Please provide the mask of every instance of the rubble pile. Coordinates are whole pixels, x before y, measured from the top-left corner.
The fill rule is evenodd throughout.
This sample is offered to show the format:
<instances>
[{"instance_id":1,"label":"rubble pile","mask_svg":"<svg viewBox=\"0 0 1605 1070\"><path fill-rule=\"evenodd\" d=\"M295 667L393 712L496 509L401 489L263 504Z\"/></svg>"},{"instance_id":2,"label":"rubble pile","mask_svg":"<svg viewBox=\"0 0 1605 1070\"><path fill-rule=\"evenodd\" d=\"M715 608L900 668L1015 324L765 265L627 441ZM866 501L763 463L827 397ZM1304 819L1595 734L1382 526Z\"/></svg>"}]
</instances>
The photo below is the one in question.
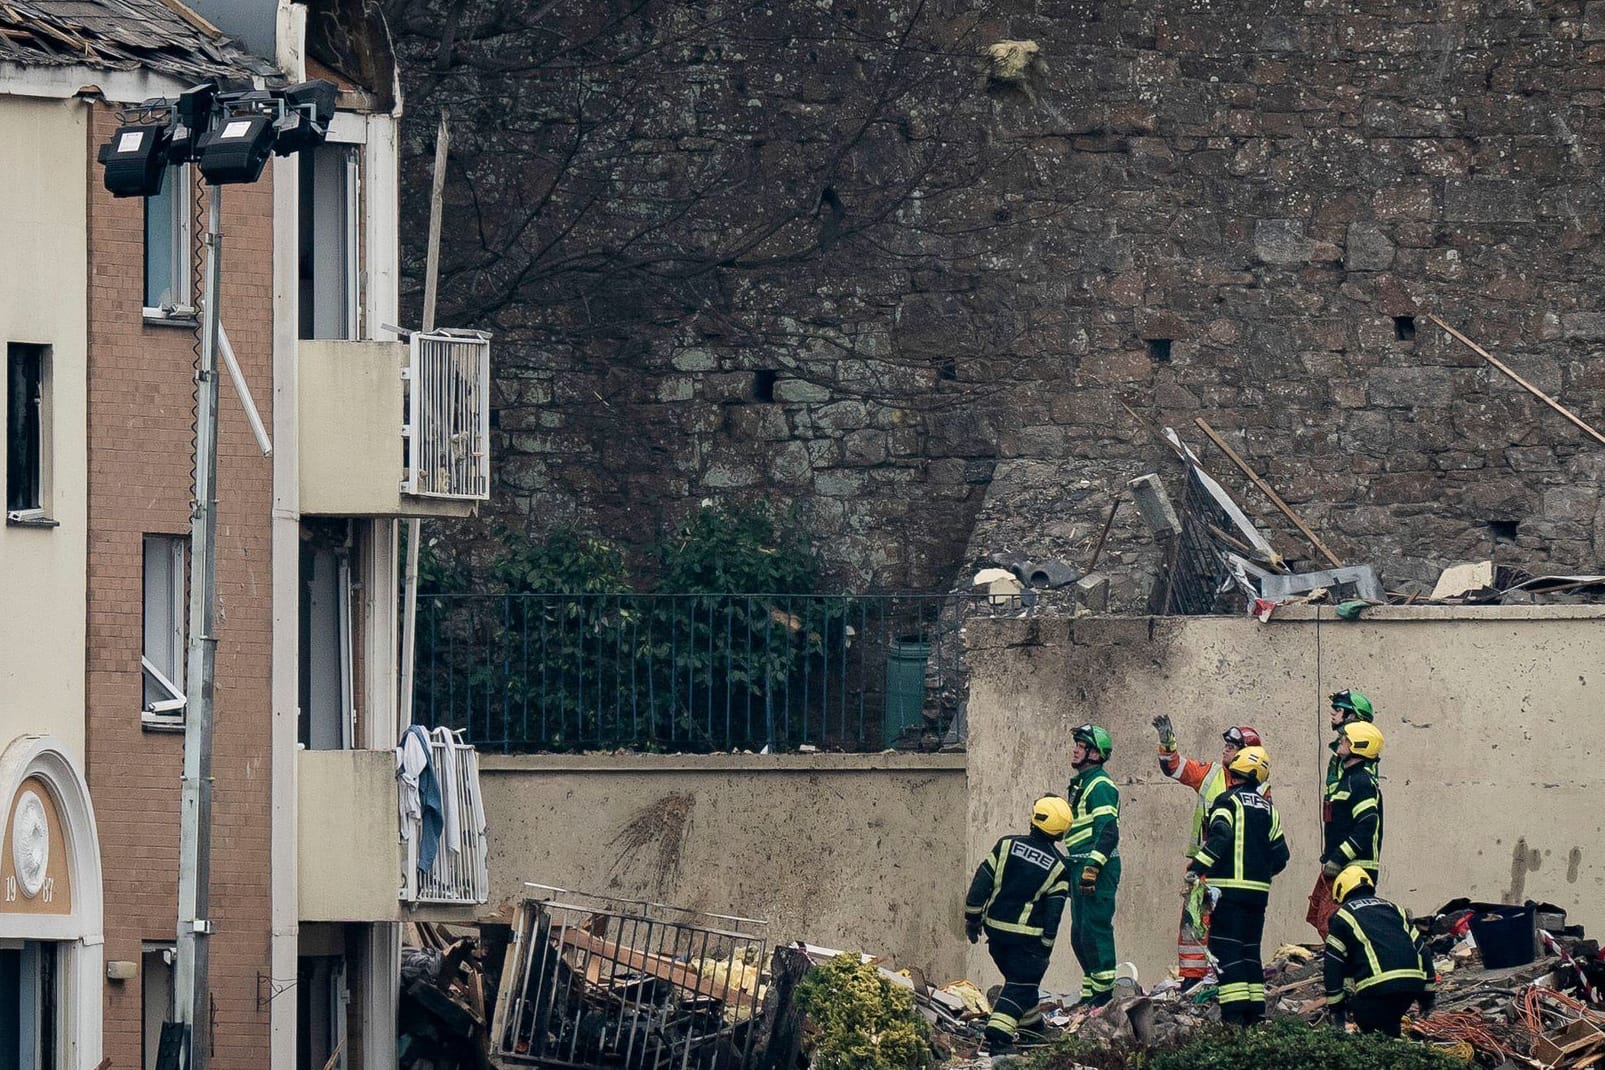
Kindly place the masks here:
<instances>
[{"instance_id":1,"label":"rubble pile","mask_svg":"<svg viewBox=\"0 0 1605 1070\"><path fill-rule=\"evenodd\" d=\"M490 1066L487 1025L489 1018L488 996L494 995L498 961L487 962L487 946L493 949L499 943L485 931L496 927L490 923L477 927L473 935L454 936L445 926L410 922L405 928L400 969L400 996L398 1008L398 1065L401 1070L477 1070Z\"/></svg>"},{"instance_id":2,"label":"rubble pile","mask_svg":"<svg viewBox=\"0 0 1605 1070\"><path fill-rule=\"evenodd\" d=\"M1431 1016L1405 1019L1409 1035L1467 1063L1504 1070L1578 1070L1605 1065L1605 962L1597 941L1585 939L1580 926L1566 926L1564 912L1544 903L1515 907L1456 900L1416 923L1429 933L1439 979L1437 1003ZM1200 984L1184 990L1179 980L1167 979L1145 991L1128 978L1117 983L1113 1000L1097 1010L1079 1006L1074 998L1043 992L1044 1040L1070 1036L1119 1049L1172 1047L1219 1017L1213 984ZM897 975L914 989L916 1007L936 1029L938 1050L954 1064L977 1063L990 1002L967 980L936 987L926 984L916 970ZM1319 946L1284 945L1273 952L1265 968L1268 1017L1301 1019L1312 1024L1325 1023L1324 960ZM1520 964L1498 965L1514 955Z\"/></svg>"}]
</instances>

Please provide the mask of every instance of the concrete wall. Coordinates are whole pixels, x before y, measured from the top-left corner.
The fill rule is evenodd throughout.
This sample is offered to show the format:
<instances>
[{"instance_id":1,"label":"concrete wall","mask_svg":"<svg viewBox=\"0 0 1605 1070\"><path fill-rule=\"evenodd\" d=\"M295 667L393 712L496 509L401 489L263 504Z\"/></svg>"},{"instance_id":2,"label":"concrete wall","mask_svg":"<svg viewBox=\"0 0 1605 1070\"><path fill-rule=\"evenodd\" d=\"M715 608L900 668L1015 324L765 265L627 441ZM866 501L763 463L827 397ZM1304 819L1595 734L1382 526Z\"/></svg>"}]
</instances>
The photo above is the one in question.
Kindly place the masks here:
<instances>
[{"instance_id":1,"label":"concrete wall","mask_svg":"<svg viewBox=\"0 0 1605 1070\"><path fill-rule=\"evenodd\" d=\"M13 254L0 260L0 358L11 341L49 346L48 415L44 429L45 507L56 527L23 527L0 522L0 604L9 608L0 637L0 745L25 732L51 734L65 742L77 762L84 759L85 730L84 689L86 546L86 357L85 188L87 111L80 102L0 97L0 143L14 147L0 155L0 230ZM5 386L0 381L0 434L5 431Z\"/></svg>"},{"instance_id":2,"label":"concrete wall","mask_svg":"<svg viewBox=\"0 0 1605 1070\"><path fill-rule=\"evenodd\" d=\"M1328 751L1327 694L1356 686L1373 698L1387 743L1382 764L1386 828L1380 891L1421 912L1461 894L1492 901L1534 898L1559 904L1596 934L1605 931L1605 813L1599 803L1602 759L1597 692L1605 682L1605 612L1582 607L1379 608L1352 624L1310 610L1281 612L1267 625L1243 617L972 621L968 627L971 669L968 857L972 865L999 835L1016 830L1035 795L1067 786L1070 728L1088 720L1106 725L1116 742L1109 769L1121 789L1123 878L1116 924L1118 953L1151 981L1172 964L1192 793L1158 775L1150 718L1169 712L1188 755L1218 758L1220 729L1235 722L1257 725L1273 757L1273 789L1294 857L1275 887L1265 946L1315 938L1302 918L1320 850L1319 785ZM1067 990L1078 977L1067 943L1062 939L1045 984ZM931 919L948 945L961 939L956 913L947 911ZM970 952L970 977L990 981L996 974L983 952Z\"/></svg>"},{"instance_id":3,"label":"concrete wall","mask_svg":"<svg viewBox=\"0 0 1605 1070\"><path fill-rule=\"evenodd\" d=\"M524 881L767 919L771 940L801 940L895 957L900 965L917 965L941 981L960 976L964 963L954 915L962 896L965 808L964 755L885 755L514 757L483 757L482 786L490 828L492 904L517 893Z\"/></svg>"},{"instance_id":4,"label":"concrete wall","mask_svg":"<svg viewBox=\"0 0 1605 1070\"><path fill-rule=\"evenodd\" d=\"M299 822L299 917L303 922L394 920L400 913L398 894L401 870L395 764L393 752L377 750L299 751L296 756Z\"/></svg>"}]
</instances>

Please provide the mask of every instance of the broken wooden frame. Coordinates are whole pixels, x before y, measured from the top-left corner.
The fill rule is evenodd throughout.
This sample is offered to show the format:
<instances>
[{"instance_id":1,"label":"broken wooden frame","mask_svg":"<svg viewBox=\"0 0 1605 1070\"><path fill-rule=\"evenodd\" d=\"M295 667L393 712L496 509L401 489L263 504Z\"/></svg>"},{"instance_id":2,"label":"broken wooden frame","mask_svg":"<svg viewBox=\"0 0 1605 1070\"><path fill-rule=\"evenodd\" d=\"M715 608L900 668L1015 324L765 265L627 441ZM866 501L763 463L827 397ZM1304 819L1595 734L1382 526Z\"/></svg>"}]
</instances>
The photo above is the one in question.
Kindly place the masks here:
<instances>
[{"instance_id":1,"label":"broken wooden frame","mask_svg":"<svg viewBox=\"0 0 1605 1070\"><path fill-rule=\"evenodd\" d=\"M530 884L516 911L491 1032L491 1058L501 1067L620 1068L624 1070L731 1070L748 1062L761 1013L762 973L766 965L767 922Z\"/></svg>"}]
</instances>

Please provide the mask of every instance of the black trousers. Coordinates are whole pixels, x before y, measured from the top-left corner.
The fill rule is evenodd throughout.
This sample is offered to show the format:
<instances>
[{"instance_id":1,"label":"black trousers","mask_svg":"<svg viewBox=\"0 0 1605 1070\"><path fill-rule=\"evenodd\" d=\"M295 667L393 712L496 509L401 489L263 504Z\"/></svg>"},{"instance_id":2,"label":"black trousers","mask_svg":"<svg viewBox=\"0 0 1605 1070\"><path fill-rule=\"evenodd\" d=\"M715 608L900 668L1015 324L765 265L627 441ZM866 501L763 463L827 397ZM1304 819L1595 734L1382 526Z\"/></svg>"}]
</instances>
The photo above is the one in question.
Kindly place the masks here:
<instances>
[{"instance_id":1,"label":"black trousers","mask_svg":"<svg viewBox=\"0 0 1605 1070\"><path fill-rule=\"evenodd\" d=\"M1265 998L1261 945L1268 895L1228 890L1219 900L1211 915L1208 942L1209 952L1218 962L1218 996L1222 1021L1229 1024L1251 1025L1264 1018Z\"/></svg>"},{"instance_id":2,"label":"black trousers","mask_svg":"<svg viewBox=\"0 0 1605 1070\"><path fill-rule=\"evenodd\" d=\"M985 1033L988 1046L994 1048L1011 1044L1018 1030L1022 1028L1030 1029L1040 1024L1040 984L1048 965L1051 951L1035 937L1015 937L988 932L988 951L1004 978L1004 984L995 1003Z\"/></svg>"},{"instance_id":3,"label":"black trousers","mask_svg":"<svg viewBox=\"0 0 1605 1070\"><path fill-rule=\"evenodd\" d=\"M1397 1039L1401 1034L1401 1020L1412 1004L1422 996L1420 992L1358 993L1352 998L1351 1015L1359 1031L1363 1033L1378 1032Z\"/></svg>"}]
</instances>

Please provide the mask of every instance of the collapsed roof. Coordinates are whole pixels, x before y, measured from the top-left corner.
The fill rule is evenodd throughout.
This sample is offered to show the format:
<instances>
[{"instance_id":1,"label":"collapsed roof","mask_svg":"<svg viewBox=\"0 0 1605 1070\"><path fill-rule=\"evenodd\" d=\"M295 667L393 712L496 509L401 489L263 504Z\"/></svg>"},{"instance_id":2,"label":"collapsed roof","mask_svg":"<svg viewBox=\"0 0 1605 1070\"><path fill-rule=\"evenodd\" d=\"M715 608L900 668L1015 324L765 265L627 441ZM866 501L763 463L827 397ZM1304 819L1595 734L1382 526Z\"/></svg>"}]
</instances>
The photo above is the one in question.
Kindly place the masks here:
<instances>
[{"instance_id":1,"label":"collapsed roof","mask_svg":"<svg viewBox=\"0 0 1605 1070\"><path fill-rule=\"evenodd\" d=\"M109 70L146 70L190 81L282 77L270 63L241 49L206 20L176 0L0 0L0 62L28 66L78 66Z\"/></svg>"}]
</instances>

